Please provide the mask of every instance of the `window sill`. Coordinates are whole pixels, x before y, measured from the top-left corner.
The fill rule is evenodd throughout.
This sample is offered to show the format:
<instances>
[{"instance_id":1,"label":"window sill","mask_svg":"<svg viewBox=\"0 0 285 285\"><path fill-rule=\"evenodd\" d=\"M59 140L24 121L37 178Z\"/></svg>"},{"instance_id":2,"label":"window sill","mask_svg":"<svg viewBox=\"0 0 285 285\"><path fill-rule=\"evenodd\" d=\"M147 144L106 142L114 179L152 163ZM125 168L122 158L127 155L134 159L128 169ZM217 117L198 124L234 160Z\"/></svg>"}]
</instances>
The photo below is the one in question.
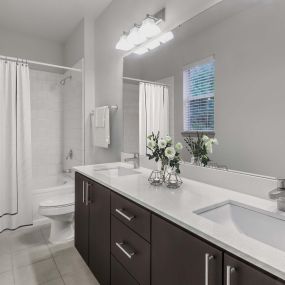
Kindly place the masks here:
<instances>
[{"instance_id":1,"label":"window sill","mask_svg":"<svg viewBox=\"0 0 285 285\"><path fill-rule=\"evenodd\" d=\"M215 137L215 133L214 131L182 131L181 134L184 137L197 137L197 132L200 134L206 135L211 138L214 138Z\"/></svg>"}]
</instances>

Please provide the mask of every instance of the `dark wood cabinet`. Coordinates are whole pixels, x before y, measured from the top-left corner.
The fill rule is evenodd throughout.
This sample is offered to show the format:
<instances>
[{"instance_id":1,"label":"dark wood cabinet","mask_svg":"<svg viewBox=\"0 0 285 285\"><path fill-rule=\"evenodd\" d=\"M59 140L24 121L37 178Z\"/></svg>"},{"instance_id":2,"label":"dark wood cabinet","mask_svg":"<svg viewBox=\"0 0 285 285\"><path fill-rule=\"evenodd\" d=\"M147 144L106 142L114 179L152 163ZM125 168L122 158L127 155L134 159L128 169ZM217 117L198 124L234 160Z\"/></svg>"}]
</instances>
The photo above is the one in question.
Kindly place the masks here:
<instances>
[{"instance_id":1,"label":"dark wood cabinet","mask_svg":"<svg viewBox=\"0 0 285 285\"><path fill-rule=\"evenodd\" d=\"M224 254L224 285L252 285L256 284L257 285L284 285L285 283L255 268L242 261L227 254Z\"/></svg>"},{"instance_id":2,"label":"dark wood cabinet","mask_svg":"<svg viewBox=\"0 0 285 285\"><path fill-rule=\"evenodd\" d=\"M177 285L268 285L285 285L285 282L236 257L217 248L202 239L157 215L126 198L117 194L100 184L76 172L75 179L75 246L101 285Z\"/></svg>"},{"instance_id":3,"label":"dark wood cabinet","mask_svg":"<svg viewBox=\"0 0 285 285\"><path fill-rule=\"evenodd\" d=\"M101 285L110 285L110 190L107 188L77 173L76 172L75 210L75 246Z\"/></svg>"},{"instance_id":4,"label":"dark wood cabinet","mask_svg":"<svg viewBox=\"0 0 285 285\"><path fill-rule=\"evenodd\" d=\"M111 285L139 285L139 284L129 273L112 255L111 260Z\"/></svg>"},{"instance_id":5,"label":"dark wood cabinet","mask_svg":"<svg viewBox=\"0 0 285 285\"><path fill-rule=\"evenodd\" d=\"M176 226L155 215L152 215L152 263L152 285L171 285L175 284L184 285L192 284L199 285L203 285L207 284L212 285L222 285L222 252L202 241ZM206 283L206 278L208 279L208 283Z\"/></svg>"},{"instance_id":6,"label":"dark wood cabinet","mask_svg":"<svg viewBox=\"0 0 285 285\"><path fill-rule=\"evenodd\" d=\"M103 186L95 182L90 185L89 210L89 266L91 270L94 274L101 285L105 285L110 284L110 190Z\"/></svg>"},{"instance_id":7,"label":"dark wood cabinet","mask_svg":"<svg viewBox=\"0 0 285 285\"><path fill-rule=\"evenodd\" d=\"M75 246L82 257L88 265L89 259L89 207L85 201L85 196L86 192L85 185L86 181L84 177L80 174L76 173L75 176Z\"/></svg>"},{"instance_id":8,"label":"dark wood cabinet","mask_svg":"<svg viewBox=\"0 0 285 285\"><path fill-rule=\"evenodd\" d=\"M116 217L112 216L111 223L111 250L112 254L141 285L150 285L150 244L137 234L126 226L119 220Z\"/></svg>"}]
</instances>

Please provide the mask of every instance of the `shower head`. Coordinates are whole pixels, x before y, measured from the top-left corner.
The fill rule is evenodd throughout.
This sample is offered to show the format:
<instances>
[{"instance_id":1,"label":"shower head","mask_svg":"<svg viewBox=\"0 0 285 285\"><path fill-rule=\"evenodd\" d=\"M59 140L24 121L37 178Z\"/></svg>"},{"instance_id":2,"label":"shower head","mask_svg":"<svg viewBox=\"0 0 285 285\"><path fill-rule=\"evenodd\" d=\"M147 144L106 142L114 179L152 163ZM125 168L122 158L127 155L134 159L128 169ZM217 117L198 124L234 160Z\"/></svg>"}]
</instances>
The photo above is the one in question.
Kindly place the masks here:
<instances>
[{"instance_id":1,"label":"shower head","mask_svg":"<svg viewBox=\"0 0 285 285\"><path fill-rule=\"evenodd\" d=\"M71 80L72 78L71 74L70 76L68 76L64 78L60 81L60 83L63 87L65 84L67 79Z\"/></svg>"}]
</instances>

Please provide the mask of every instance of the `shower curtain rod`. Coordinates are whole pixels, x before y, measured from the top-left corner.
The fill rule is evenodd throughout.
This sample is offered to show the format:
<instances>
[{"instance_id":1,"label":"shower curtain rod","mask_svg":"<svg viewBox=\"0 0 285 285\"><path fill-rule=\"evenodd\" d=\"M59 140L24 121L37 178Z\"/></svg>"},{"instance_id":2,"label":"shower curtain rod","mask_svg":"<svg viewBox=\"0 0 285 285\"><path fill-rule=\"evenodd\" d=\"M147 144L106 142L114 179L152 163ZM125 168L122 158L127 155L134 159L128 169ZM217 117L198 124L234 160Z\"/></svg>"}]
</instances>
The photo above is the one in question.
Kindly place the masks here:
<instances>
[{"instance_id":1,"label":"shower curtain rod","mask_svg":"<svg viewBox=\"0 0 285 285\"><path fill-rule=\"evenodd\" d=\"M171 85L158 82L149 81L133 78L127 77L123 77L123 80L127 80L139 82L154 84L163 86L167 86L167 87L171 86Z\"/></svg>"},{"instance_id":2,"label":"shower curtain rod","mask_svg":"<svg viewBox=\"0 0 285 285\"><path fill-rule=\"evenodd\" d=\"M74 68L63 66L51 64L46 63L42 62L35 61L22 59L13 57L6 56L0 55L0 59L8 61L18 62L17 61L25 63L38 65L50 67L62 69L73 71L79 72L83 72L82 71L81 69Z\"/></svg>"}]
</instances>

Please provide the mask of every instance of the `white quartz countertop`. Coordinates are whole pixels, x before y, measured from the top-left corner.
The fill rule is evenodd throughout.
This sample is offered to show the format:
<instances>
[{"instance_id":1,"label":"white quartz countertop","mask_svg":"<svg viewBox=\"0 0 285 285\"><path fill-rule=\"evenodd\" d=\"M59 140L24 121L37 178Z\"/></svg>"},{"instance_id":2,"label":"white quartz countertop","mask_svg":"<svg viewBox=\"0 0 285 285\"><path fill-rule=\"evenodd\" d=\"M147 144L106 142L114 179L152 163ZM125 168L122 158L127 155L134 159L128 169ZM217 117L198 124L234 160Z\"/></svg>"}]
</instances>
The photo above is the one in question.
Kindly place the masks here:
<instances>
[{"instance_id":1,"label":"white quartz countertop","mask_svg":"<svg viewBox=\"0 0 285 285\"><path fill-rule=\"evenodd\" d=\"M124 196L150 210L218 246L280 278L285 280L285 252L256 240L245 235L234 232L230 229L223 225L218 224L194 213L196 210L210 206L214 204L221 203L231 200L270 212L277 213L276 202L259 198L199 182L183 178L183 184L180 188L175 190L169 189L165 186L161 186L157 187L150 185L147 179L152 170L143 168L135 169L141 174L122 176L110 176L99 173L96 169L118 167L118 166L131 167L130 164L119 163L113 163L75 167L76 171Z\"/></svg>"}]
</instances>

